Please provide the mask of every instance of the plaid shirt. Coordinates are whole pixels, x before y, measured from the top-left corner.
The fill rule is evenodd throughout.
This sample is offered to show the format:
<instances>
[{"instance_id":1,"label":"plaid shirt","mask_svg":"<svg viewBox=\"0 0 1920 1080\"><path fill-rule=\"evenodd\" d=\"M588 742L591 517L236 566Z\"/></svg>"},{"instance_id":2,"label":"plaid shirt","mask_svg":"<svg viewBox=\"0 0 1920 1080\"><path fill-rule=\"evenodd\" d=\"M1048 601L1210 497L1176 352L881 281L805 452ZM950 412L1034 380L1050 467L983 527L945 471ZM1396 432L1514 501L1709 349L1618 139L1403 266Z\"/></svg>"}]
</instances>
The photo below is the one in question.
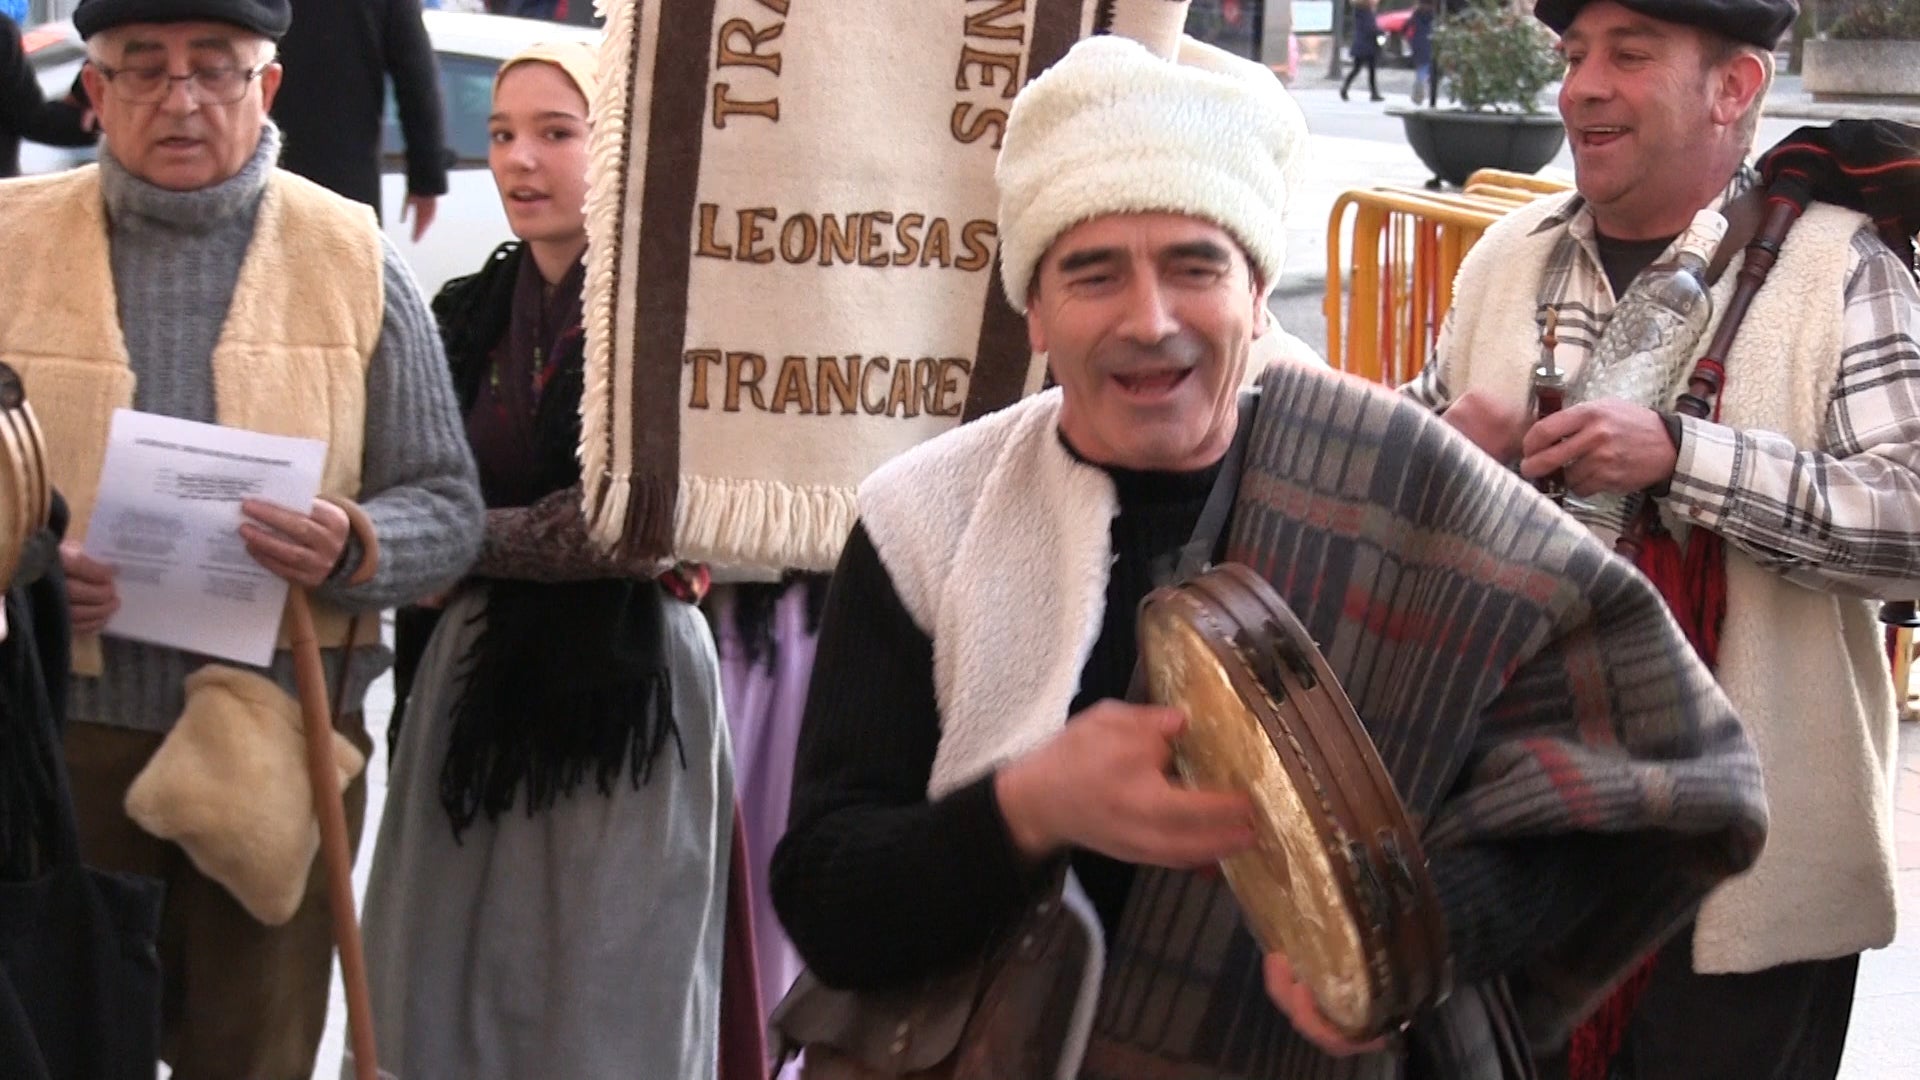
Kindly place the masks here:
<instances>
[{"instance_id":1,"label":"plaid shirt","mask_svg":"<svg viewBox=\"0 0 1920 1080\"><path fill-rule=\"evenodd\" d=\"M1912 597L1920 580L1920 294L1910 273L1867 225L1854 237L1844 289L1843 346L1819 447L1802 451L1776 432L1735 429L1703 419L1683 417L1683 437L1667 503L1686 520L1717 532L1760 564L1810 588L1888 598ZM1616 303L1595 246L1593 216L1578 197L1539 225L1536 232L1564 227L1571 242L1558 246L1547 266L1542 295L1558 297L1558 363L1576 373L1590 355ZM1401 389L1436 411L1452 401L1439 360L1451 354L1451 311L1435 352L1420 375ZM1743 169L1715 205L1728 201L1758 181L1751 169Z\"/></svg>"}]
</instances>

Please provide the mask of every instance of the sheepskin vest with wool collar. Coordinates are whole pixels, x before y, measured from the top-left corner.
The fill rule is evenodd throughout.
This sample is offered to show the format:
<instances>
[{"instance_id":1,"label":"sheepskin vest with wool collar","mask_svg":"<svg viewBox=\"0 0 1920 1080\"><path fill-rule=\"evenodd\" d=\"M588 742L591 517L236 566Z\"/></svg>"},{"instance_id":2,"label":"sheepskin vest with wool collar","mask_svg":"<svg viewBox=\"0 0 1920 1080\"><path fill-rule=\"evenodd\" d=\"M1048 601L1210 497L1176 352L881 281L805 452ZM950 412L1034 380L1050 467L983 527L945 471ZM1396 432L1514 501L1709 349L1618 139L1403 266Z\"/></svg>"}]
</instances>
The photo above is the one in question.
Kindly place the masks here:
<instances>
[{"instance_id":1,"label":"sheepskin vest with wool collar","mask_svg":"<svg viewBox=\"0 0 1920 1080\"><path fill-rule=\"evenodd\" d=\"M1114 484L1103 470L1074 459L1057 436L1061 392L1054 388L910 451L877 470L859 490L860 516L906 610L931 640L942 733L929 783L929 799L949 793L1044 742L1062 727L1104 617L1113 518L1119 509Z\"/></svg>"},{"instance_id":2,"label":"sheepskin vest with wool collar","mask_svg":"<svg viewBox=\"0 0 1920 1080\"><path fill-rule=\"evenodd\" d=\"M1769 572L1730 543L1727 549L1728 607L1716 675L1750 732L1762 762L1772 825L1757 866L1711 893L1699 914L1694 943L1695 967L1702 973L1750 972L1790 962L1836 957L1886 945L1893 939L1896 904L1891 789L1897 726L1894 695L1874 603L1807 589ZM1734 429L1776 432L1803 450L1818 448L1841 355L1844 282L1852 238L1866 218L1818 203L1795 225L1766 284L1756 297L1729 355L1721 421ZM1536 309L1541 278L1565 227L1535 231L1565 200L1543 199L1512 213L1489 229L1466 260L1456 281L1451 339L1440 359L1445 383L1455 395L1475 388L1512 407L1523 407L1537 353ZM1737 258L1715 286L1715 319L1702 339L1702 352L1727 305L1740 266ZM1668 523L1684 529L1685 515Z\"/></svg>"},{"instance_id":3,"label":"sheepskin vest with wool collar","mask_svg":"<svg viewBox=\"0 0 1920 1080\"><path fill-rule=\"evenodd\" d=\"M265 187L227 317L211 359L218 422L225 426L327 442L321 493L351 499L359 494L364 433L366 372L379 339L384 312L383 265L379 234L370 212L292 174L274 169ZM0 190L8 212L0 217L0 247L16 265L36 268L10 282L9 304L0 305L0 354L19 371L49 443L51 476L71 508L70 538L84 538L94 506L112 412L132 405L135 386L110 265L109 229L97 165L65 173L8 182ZM323 646L344 643L349 620L345 614L316 603L316 626ZM97 640L76 641L75 671L98 674Z\"/></svg>"}]
</instances>

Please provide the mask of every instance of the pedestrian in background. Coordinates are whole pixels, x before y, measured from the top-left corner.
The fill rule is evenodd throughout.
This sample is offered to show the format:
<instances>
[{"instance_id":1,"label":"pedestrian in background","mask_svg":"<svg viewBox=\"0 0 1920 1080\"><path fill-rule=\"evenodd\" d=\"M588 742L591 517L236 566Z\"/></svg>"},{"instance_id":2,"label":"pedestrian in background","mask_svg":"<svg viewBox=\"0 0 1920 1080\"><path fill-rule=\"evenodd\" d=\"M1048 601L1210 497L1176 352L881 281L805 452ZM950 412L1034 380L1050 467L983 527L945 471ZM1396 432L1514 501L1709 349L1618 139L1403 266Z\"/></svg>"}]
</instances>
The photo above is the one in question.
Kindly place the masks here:
<instances>
[{"instance_id":1,"label":"pedestrian in background","mask_svg":"<svg viewBox=\"0 0 1920 1080\"><path fill-rule=\"evenodd\" d=\"M1368 75L1368 84L1372 102L1384 100L1377 87L1377 60L1380 48L1380 33L1375 10L1376 0L1355 0L1353 7L1353 35L1349 50L1353 65L1342 85L1340 93L1343 101L1348 99L1349 89L1363 66Z\"/></svg>"},{"instance_id":2,"label":"pedestrian in background","mask_svg":"<svg viewBox=\"0 0 1920 1080\"><path fill-rule=\"evenodd\" d=\"M94 136L82 125L80 108L68 102L46 102L24 51L19 26L5 11L6 0L0 0L0 178L15 176L19 173L18 144L23 138L56 146L77 146L90 144Z\"/></svg>"},{"instance_id":3,"label":"pedestrian in background","mask_svg":"<svg viewBox=\"0 0 1920 1080\"><path fill-rule=\"evenodd\" d=\"M1414 85L1410 96L1417 104L1424 96L1437 103L1437 85L1434 81L1432 37L1435 18L1434 0L1417 0L1410 19L1409 52L1415 70Z\"/></svg>"},{"instance_id":4,"label":"pedestrian in background","mask_svg":"<svg viewBox=\"0 0 1920 1080\"><path fill-rule=\"evenodd\" d=\"M406 193L399 220L412 223L412 241L418 243L434 220L438 197L448 190L444 111L437 62L421 16L420 0L293 0L294 20L280 46L280 62L287 74L287 90L274 101L272 114L284 137L281 166L381 212L382 130L387 81L391 77L406 156Z\"/></svg>"}]
</instances>

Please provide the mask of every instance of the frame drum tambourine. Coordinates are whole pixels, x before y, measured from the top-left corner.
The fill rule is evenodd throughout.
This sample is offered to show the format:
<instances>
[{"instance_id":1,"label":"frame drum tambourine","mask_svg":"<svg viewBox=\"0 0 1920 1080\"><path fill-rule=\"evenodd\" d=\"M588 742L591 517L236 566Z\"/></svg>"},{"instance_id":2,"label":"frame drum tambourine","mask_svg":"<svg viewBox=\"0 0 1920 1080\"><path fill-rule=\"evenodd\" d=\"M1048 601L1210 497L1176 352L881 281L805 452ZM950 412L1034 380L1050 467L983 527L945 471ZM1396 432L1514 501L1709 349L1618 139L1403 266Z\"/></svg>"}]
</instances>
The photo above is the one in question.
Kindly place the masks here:
<instances>
[{"instance_id":1,"label":"frame drum tambourine","mask_svg":"<svg viewBox=\"0 0 1920 1080\"><path fill-rule=\"evenodd\" d=\"M1156 589L1142 604L1137 633L1146 691L1152 703L1183 708L1188 729L1174 744L1176 767L1187 784L1200 789L1244 791L1254 802L1257 847L1220 864L1250 930L1265 951L1284 953L1329 1020L1346 1035L1360 1040L1395 1030L1445 994L1449 965L1445 926L1418 838L1372 742L1336 678L1303 626L1267 582L1245 567L1228 562L1177 586Z\"/></svg>"},{"instance_id":2,"label":"frame drum tambourine","mask_svg":"<svg viewBox=\"0 0 1920 1080\"><path fill-rule=\"evenodd\" d=\"M0 460L0 530L0 588L10 588L25 547L34 534L47 525L51 510L52 490L46 470L46 452L40 428L26 397L24 386L16 371L0 362Z\"/></svg>"}]
</instances>

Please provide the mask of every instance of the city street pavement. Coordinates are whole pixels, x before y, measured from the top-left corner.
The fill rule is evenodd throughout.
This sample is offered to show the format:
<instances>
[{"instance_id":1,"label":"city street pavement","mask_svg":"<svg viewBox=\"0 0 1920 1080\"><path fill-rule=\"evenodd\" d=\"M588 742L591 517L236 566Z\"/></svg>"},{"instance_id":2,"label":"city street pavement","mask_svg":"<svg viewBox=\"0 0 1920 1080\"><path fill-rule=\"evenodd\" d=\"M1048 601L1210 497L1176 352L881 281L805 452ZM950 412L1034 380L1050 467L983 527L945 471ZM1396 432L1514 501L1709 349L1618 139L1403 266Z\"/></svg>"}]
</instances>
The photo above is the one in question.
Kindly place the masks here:
<instances>
[{"instance_id":1,"label":"city street pavement","mask_svg":"<svg viewBox=\"0 0 1920 1080\"><path fill-rule=\"evenodd\" d=\"M1896 837L1900 922L1897 938L1890 948L1867 954L1862 960L1851 1031L1840 1080L1888 1080L1912 1076L1920 1059L1920 990L1920 723L1902 722L1896 792Z\"/></svg>"},{"instance_id":2,"label":"city street pavement","mask_svg":"<svg viewBox=\"0 0 1920 1080\"><path fill-rule=\"evenodd\" d=\"M1292 88L1307 117L1311 141L1297 204L1290 216L1287 266L1272 304L1283 326L1323 351L1326 325L1323 310L1327 219L1337 195L1350 188L1383 185L1420 186L1430 175L1402 140L1400 121L1381 112L1385 105L1408 102L1411 72L1385 68L1378 74L1387 103L1369 103L1359 82L1352 102L1342 102L1322 66L1310 69ZM1861 965L1858 998L1841 1080L1894 1080L1911 1076L1920 1054L1920 954L1920 724L1902 723L1897 802L1901 934L1892 947L1866 955ZM356 894L362 894L386 794L385 725L391 709L391 680L382 678L374 687L365 712L377 751L370 765L370 794L364 841L356 867ZM1835 119L1832 109L1814 106L1799 90L1797 79L1783 77L1777 86L1773 105L1759 132L1759 145L1768 147L1801 125ZM336 972L333 1007L315 1075L330 1080L337 1076L347 1024ZM1546 171L1571 180L1572 161L1565 150ZM1918 123L1920 117L1889 109L1885 114ZM1541 100L1551 108L1551 94Z\"/></svg>"}]
</instances>

